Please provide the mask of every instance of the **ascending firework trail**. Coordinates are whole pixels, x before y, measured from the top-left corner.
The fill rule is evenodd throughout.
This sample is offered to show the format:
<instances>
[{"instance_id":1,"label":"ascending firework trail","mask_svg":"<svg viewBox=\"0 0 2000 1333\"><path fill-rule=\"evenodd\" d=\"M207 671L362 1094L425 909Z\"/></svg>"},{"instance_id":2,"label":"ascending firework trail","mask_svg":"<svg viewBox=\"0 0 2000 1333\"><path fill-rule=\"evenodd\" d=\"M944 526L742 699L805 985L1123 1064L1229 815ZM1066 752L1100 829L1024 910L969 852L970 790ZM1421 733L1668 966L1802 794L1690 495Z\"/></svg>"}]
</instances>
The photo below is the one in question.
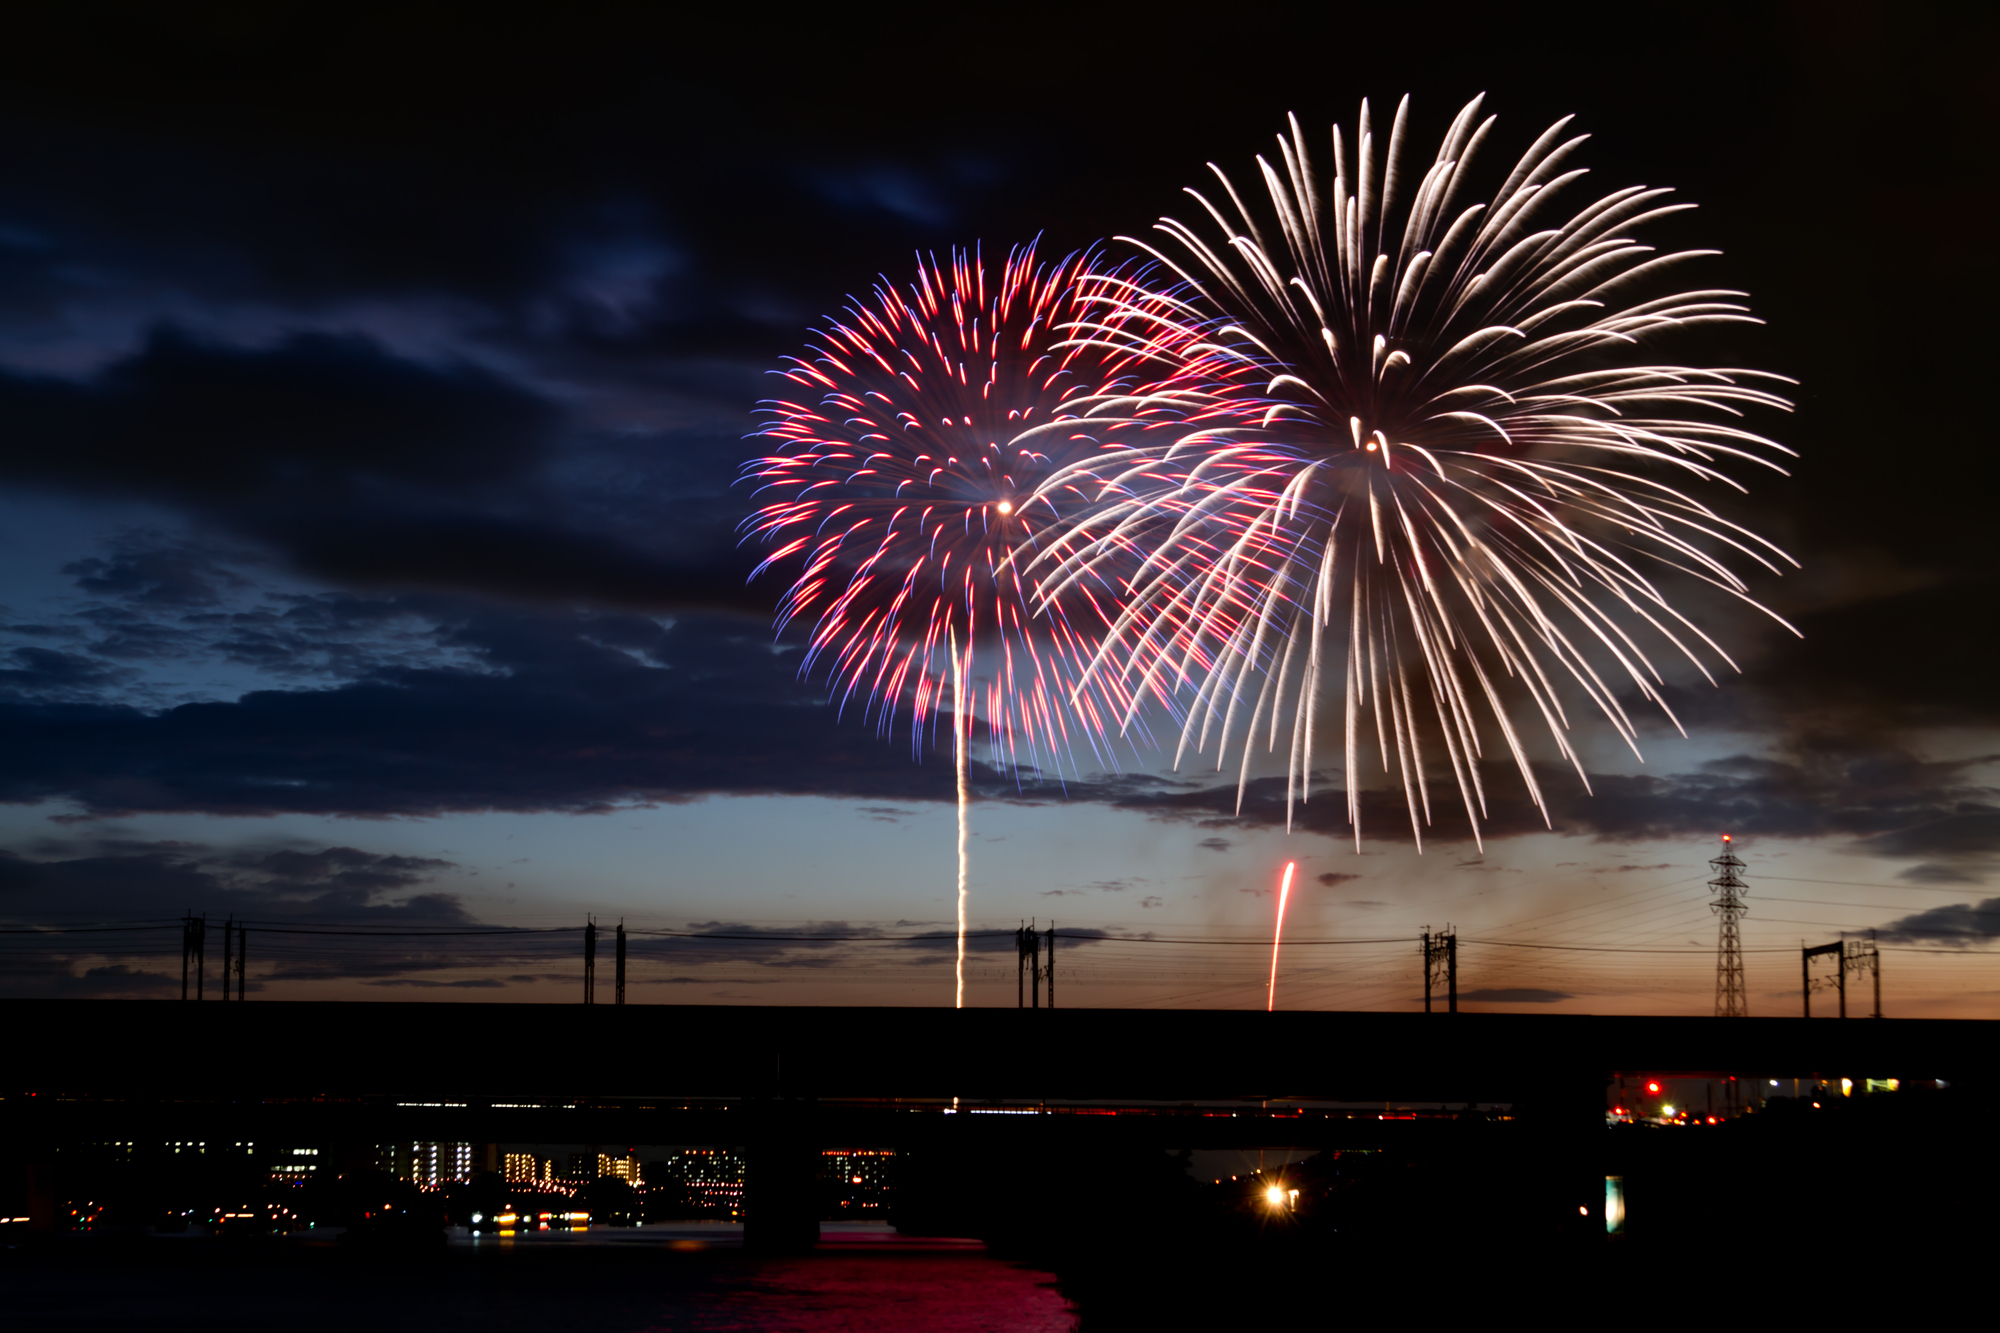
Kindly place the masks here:
<instances>
[{"instance_id":1,"label":"ascending firework trail","mask_svg":"<svg viewBox=\"0 0 2000 1333\"><path fill-rule=\"evenodd\" d=\"M964 1006L971 740L982 704L991 761L1001 770L1075 772L1070 746L1081 734L1101 762L1116 762L1100 744L1104 725L1133 711L1119 684L1086 689L1083 677L1105 625L1118 614L1118 588L1101 575L1070 579L1061 596L1037 600L1024 585L1016 548L1033 551L1044 530L1077 514L1104 491L1089 460L1145 433L1145 421L1100 415L1086 433L1067 404L1117 391L1125 353L1062 345L1079 313L1077 279L1094 269L1087 254L1039 266L1032 245L1017 248L990 278L977 254L955 253L948 267L920 258L915 282L901 288L885 280L818 333L809 353L783 368L787 396L763 403L765 454L744 466L763 500L744 529L773 548L757 572L781 563L798 571L778 606L777 629L802 618L811 627L802 673L823 667L841 707L855 701L885 734L907 717L914 751L934 732L950 689L959 850L956 1004Z\"/></svg>"},{"instance_id":2,"label":"ascending firework trail","mask_svg":"<svg viewBox=\"0 0 2000 1333\"><path fill-rule=\"evenodd\" d=\"M1447 760L1476 838L1488 811L1479 763L1488 744L1502 744L1548 818L1516 714L1537 719L1581 777L1564 696L1579 692L1637 750L1622 690L1666 708L1651 653L1733 662L1654 582L1697 582L1754 606L1732 556L1776 572L1787 556L1695 497L1695 486L1741 487L1723 469L1791 452L1739 425L1746 408L1786 408L1765 372L1666 363L1653 348L1706 325L1753 323L1738 292L1667 285L1696 251L1661 254L1629 237L1681 208L1645 186L1580 199L1565 120L1540 137L1483 202L1471 202L1473 162L1492 125L1475 100L1460 112L1429 165L1405 159L1406 100L1382 146L1364 102L1355 138L1333 132L1330 180L1293 123L1248 190L1224 175L1198 226L1162 219L1163 248L1141 245L1177 282L1110 274L1087 277L1093 314L1075 330L1080 343L1148 360L1150 383L1203 416L1206 432L1091 459L1091 474L1126 487L1026 563L1051 601L1139 547L1145 561L1089 672L1091 683L1114 678L1127 695L1191 686L1180 750L1240 747L1239 809L1254 747L1288 743L1288 808L1309 795L1322 684L1343 690L1347 810L1358 844L1367 739L1402 796L1418 844L1432 813L1425 752ZM1094 410L1129 415L1133 402L1107 399Z\"/></svg>"}]
</instances>

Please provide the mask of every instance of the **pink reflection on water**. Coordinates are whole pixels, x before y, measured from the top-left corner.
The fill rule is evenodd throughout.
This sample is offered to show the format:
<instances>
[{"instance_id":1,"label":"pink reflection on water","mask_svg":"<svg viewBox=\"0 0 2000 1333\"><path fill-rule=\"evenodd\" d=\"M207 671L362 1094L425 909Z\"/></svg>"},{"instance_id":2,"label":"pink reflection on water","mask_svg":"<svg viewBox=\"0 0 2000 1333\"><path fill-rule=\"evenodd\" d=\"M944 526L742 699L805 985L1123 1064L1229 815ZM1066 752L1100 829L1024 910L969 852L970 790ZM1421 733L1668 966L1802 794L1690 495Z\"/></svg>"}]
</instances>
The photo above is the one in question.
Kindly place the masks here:
<instances>
[{"instance_id":1,"label":"pink reflection on water","mask_svg":"<svg viewBox=\"0 0 2000 1333\"><path fill-rule=\"evenodd\" d=\"M672 1329L720 1333L737 1330L783 1333L1070 1333L1077 1326L1074 1310L1055 1289L1053 1275L992 1258L978 1241L901 1237L884 1229L828 1229L815 1254L747 1263L722 1278L701 1300L691 1319L677 1318Z\"/></svg>"}]
</instances>

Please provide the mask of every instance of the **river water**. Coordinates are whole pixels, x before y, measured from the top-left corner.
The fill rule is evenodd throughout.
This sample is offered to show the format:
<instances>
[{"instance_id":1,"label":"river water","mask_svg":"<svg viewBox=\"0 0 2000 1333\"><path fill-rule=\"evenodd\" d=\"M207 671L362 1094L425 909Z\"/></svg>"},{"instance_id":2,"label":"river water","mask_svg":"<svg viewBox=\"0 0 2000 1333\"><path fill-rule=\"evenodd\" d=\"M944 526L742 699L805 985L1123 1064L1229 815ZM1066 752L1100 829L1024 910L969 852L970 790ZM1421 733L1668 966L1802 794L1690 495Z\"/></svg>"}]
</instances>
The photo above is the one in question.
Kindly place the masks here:
<instances>
[{"instance_id":1,"label":"river water","mask_svg":"<svg viewBox=\"0 0 2000 1333\"><path fill-rule=\"evenodd\" d=\"M885 1226L828 1224L813 1254L767 1259L741 1250L740 1229L721 1225L608 1229L502 1238L455 1235L443 1248L422 1253L358 1254L322 1235L242 1244L211 1239L63 1237L58 1244L0 1253L0 1307L36 1329L263 1330L284 1333L474 1330L489 1333L639 1333L643 1330L914 1333L1070 1333L1077 1319L1049 1273L1003 1261L975 1241L901 1237Z\"/></svg>"}]
</instances>

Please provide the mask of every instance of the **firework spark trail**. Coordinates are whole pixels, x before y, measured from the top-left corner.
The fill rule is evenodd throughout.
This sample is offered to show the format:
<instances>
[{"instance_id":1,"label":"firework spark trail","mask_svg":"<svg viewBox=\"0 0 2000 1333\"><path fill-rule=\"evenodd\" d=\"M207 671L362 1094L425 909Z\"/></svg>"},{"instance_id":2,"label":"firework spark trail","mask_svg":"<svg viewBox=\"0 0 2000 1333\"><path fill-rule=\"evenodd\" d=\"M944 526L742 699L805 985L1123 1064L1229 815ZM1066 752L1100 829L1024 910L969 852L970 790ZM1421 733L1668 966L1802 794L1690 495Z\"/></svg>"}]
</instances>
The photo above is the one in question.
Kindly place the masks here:
<instances>
[{"instance_id":1,"label":"firework spark trail","mask_svg":"<svg viewBox=\"0 0 2000 1333\"><path fill-rule=\"evenodd\" d=\"M901 288L885 279L817 333L810 353L782 369L785 396L760 404L769 451L743 468L763 499L743 531L772 548L756 574L780 563L797 572L778 605L777 630L801 618L810 628L801 674L823 670L843 710L854 701L884 734L907 717L913 753L935 738L949 688L959 825L957 1001L962 1005L968 870L969 749L982 706L992 765L1019 775L1078 772L1072 748L1081 737L1101 767L1119 766L1103 733L1132 715L1136 702L1119 680L1085 681L1100 636L1123 602L1123 573L1073 578L1059 596L1034 598L1014 555L1036 550L1044 532L1117 490L1090 461L1171 422L1175 414L1139 406L1119 414L1103 406L1132 382L1127 351L1076 345L1064 330L1084 315L1078 281L1087 274L1118 275L1083 252L1040 265L1032 244L1014 249L994 275L975 253L955 252L947 266L920 257L914 282ZM1097 404L1088 423L1070 405Z\"/></svg>"},{"instance_id":2,"label":"firework spark trail","mask_svg":"<svg viewBox=\"0 0 2000 1333\"><path fill-rule=\"evenodd\" d=\"M1270 975L1267 991L1267 1012L1273 1012L1275 1003L1275 985L1286 905L1296 866L1296 862L1288 862L1283 875L1275 929Z\"/></svg>"},{"instance_id":3,"label":"firework spark trail","mask_svg":"<svg viewBox=\"0 0 2000 1333\"><path fill-rule=\"evenodd\" d=\"M1169 401L1201 430L1093 459L1093 471L1122 487L1024 563L1050 600L1138 549L1144 561L1086 676L1116 679L1130 700L1161 689L1191 690L1179 750L1240 749L1239 812L1255 748L1287 747L1287 812L1310 796L1322 685L1339 682L1348 815L1358 844L1367 752L1402 793L1418 847L1432 816L1428 760L1442 752L1476 839L1488 811L1478 762L1497 738L1548 820L1516 710L1536 718L1587 786L1563 695L1578 690L1637 754L1637 729L1616 692L1627 685L1669 716L1647 638L1688 659L1713 682L1704 654L1735 663L1654 584L1659 570L1696 580L1763 611L1727 560L1736 556L1775 573L1790 557L1680 488L1690 482L1745 489L1722 469L1792 452L1736 424L1748 408L1788 409L1766 372L1657 363L1645 351L1654 336L1711 325L1754 323L1738 292L1708 289L1628 295L1706 250L1657 255L1628 233L1689 206L1662 203L1667 190L1626 187L1562 216L1558 199L1583 173L1567 166L1583 137L1562 138L1567 120L1540 136L1485 204L1459 199L1491 121L1468 103L1421 174L1405 169L1406 98L1382 150L1364 102L1357 136L1332 135L1333 177L1325 181L1294 121L1279 141L1279 166L1257 159L1268 207L1255 208L1219 168L1222 203L1191 190L1209 225L1161 220L1168 250L1132 241L1180 281L1168 287L1116 272L1087 278L1092 313L1073 328L1078 343L1151 363L1150 393L1078 406L1122 417L1138 402Z\"/></svg>"}]
</instances>

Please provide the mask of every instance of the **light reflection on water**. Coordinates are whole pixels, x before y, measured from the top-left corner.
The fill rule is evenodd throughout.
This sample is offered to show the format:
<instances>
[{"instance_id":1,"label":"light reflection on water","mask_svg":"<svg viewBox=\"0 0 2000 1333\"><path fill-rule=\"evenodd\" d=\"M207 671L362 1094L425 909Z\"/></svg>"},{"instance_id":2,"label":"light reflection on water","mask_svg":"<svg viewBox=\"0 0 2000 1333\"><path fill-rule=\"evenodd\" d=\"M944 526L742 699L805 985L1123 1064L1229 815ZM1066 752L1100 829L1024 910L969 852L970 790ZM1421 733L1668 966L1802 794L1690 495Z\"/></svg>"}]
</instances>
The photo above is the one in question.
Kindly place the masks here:
<instances>
[{"instance_id":1,"label":"light reflection on water","mask_svg":"<svg viewBox=\"0 0 2000 1333\"><path fill-rule=\"evenodd\" d=\"M477 1236L454 1232L452 1246L488 1252L517 1248L525 1253L552 1247L628 1247L713 1255L694 1282L664 1282L658 1322L643 1319L644 1298L630 1302L640 1321L622 1327L704 1331L765 1330L795 1333L867 1330L871 1333L1069 1333L1077 1324L1072 1308L1054 1288L1055 1276L995 1259L977 1240L902 1236L883 1223L823 1223L821 1245L810 1255L769 1259L742 1252L741 1224L714 1222Z\"/></svg>"}]
</instances>

